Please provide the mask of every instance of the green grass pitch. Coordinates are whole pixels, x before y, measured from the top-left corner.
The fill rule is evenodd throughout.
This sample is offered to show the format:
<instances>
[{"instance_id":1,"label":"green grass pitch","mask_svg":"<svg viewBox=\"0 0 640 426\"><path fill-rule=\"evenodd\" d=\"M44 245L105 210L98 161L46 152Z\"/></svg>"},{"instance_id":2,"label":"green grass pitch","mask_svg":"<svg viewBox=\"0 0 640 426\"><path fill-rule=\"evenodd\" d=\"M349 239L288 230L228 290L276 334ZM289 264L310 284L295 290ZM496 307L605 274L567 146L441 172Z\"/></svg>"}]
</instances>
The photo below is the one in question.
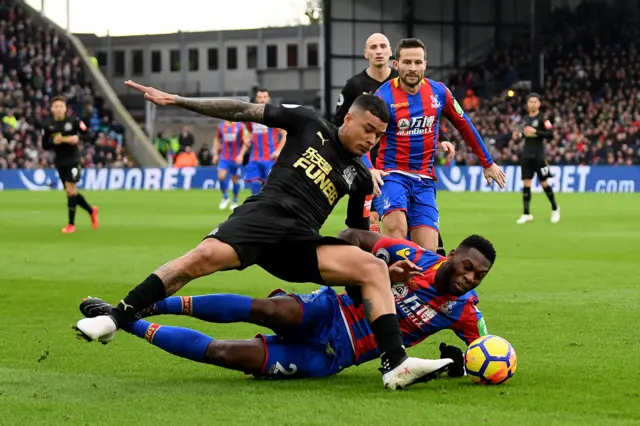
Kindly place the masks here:
<instances>
[{"instance_id":1,"label":"green grass pitch","mask_svg":"<svg viewBox=\"0 0 640 426\"><path fill-rule=\"evenodd\" d=\"M122 333L107 347L78 340L70 328L80 317L77 306L83 296L94 295L116 302L159 265L193 247L227 216L218 210L219 192L184 191L176 192L86 192L87 200L100 206L102 227L92 232L87 214L78 209L78 233L66 236L59 232L66 221L66 201L63 192L0 192L0 425L236 425L305 425L318 424L377 425L463 425L467 424L524 425L640 425L640 287L638 254L640 197L635 194L559 194L563 219L558 225L549 224L549 206L544 194L533 194L534 223L515 225L522 205L518 194L482 193L440 193L441 223L448 249L470 233L480 233L493 241L499 254L494 268L478 290L489 331L510 340L518 355L518 370L512 381L503 386L485 387L471 384L468 379L441 379L398 393L383 390L376 361L324 380L258 381L238 373L173 357L135 337ZM279 285L296 292L311 292L315 286L283 284L255 267L242 272L228 272L191 282L181 294L230 292L263 297ZM262 329L251 325L218 325L199 322L191 318L155 317L158 323L191 326L218 339L252 337ZM436 358L440 341L461 343L450 331L434 337L410 350L411 355ZM343 202L326 224L325 233L333 236L343 228L345 206Z\"/></svg>"}]
</instances>

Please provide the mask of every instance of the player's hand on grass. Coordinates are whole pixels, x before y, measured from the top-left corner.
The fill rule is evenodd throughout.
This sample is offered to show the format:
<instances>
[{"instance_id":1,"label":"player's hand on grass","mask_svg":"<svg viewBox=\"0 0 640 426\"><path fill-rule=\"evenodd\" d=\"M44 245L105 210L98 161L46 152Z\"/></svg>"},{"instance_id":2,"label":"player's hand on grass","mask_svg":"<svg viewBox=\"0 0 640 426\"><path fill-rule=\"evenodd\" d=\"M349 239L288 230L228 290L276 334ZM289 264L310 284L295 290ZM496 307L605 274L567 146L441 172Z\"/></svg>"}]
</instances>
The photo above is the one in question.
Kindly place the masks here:
<instances>
[{"instance_id":1,"label":"player's hand on grass","mask_svg":"<svg viewBox=\"0 0 640 426\"><path fill-rule=\"evenodd\" d=\"M531 137L536 136L537 133L535 128L531 126L526 126L523 131L524 136L527 137Z\"/></svg>"},{"instance_id":2,"label":"player's hand on grass","mask_svg":"<svg viewBox=\"0 0 640 426\"><path fill-rule=\"evenodd\" d=\"M422 276L422 268L421 268L408 260L403 260L393 263L389 268L389 275L391 283L403 282L407 281L411 277L418 275L418 276Z\"/></svg>"},{"instance_id":3,"label":"player's hand on grass","mask_svg":"<svg viewBox=\"0 0 640 426\"><path fill-rule=\"evenodd\" d=\"M441 142L441 144L443 150L446 154L446 160L449 162L453 160L454 159L456 150L454 145L450 142L446 141Z\"/></svg>"},{"instance_id":4,"label":"player's hand on grass","mask_svg":"<svg viewBox=\"0 0 640 426\"><path fill-rule=\"evenodd\" d=\"M460 377L464 376L465 372L464 367L464 356L463 351L459 348L455 346L451 345L447 345L446 343L442 342L439 347L441 358L449 358L453 360L453 364L449 364L447 372L450 377Z\"/></svg>"},{"instance_id":5,"label":"player's hand on grass","mask_svg":"<svg viewBox=\"0 0 640 426\"><path fill-rule=\"evenodd\" d=\"M144 94L144 98L149 101L159 106L167 106L174 105L176 100L178 96L174 94L170 94L148 86L144 86L128 79L124 84Z\"/></svg>"},{"instance_id":6,"label":"player's hand on grass","mask_svg":"<svg viewBox=\"0 0 640 426\"><path fill-rule=\"evenodd\" d=\"M494 162L489 168L484 168L483 173L487 183L490 187L492 184L492 180L496 182L500 188L504 188L506 181L506 176L503 170Z\"/></svg>"},{"instance_id":7,"label":"player's hand on grass","mask_svg":"<svg viewBox=\"0 0 640 426\"><path fill-rule=\"evenodd\" d=\"M374 188L374 189L373 193L374 197L379 197L381 195L381 191L380 187L384 185L384 183L382 177L386 176L390 173L380 170L376 169L370 169L370 170L372 177Z\"/></svg>"}]
</instances>

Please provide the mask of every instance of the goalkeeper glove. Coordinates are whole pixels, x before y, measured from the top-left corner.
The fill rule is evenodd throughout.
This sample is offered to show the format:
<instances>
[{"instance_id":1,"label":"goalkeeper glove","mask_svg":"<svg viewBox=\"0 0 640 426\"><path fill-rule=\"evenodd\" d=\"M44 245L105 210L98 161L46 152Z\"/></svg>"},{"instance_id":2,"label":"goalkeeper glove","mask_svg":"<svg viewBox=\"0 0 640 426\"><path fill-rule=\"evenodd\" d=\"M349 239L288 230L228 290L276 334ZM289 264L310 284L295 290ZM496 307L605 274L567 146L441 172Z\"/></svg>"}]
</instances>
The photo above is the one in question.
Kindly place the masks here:
<instances>
[{"instance_id":1,"label":"goalkeeper glove","mask_svg":"<svg viewBox=\"0 0 640 426\"><path fill-rule=\"evenodd\" d=\"M446 343L442 342L439 347L441 358L449 358L453 360L453 364L448 365L448 373L449 377L460 377L464 376L465 372L464 365L464 356L463 351L459 348L455 346L451 345L447 345Z\"/></svg>"}]
</instances>

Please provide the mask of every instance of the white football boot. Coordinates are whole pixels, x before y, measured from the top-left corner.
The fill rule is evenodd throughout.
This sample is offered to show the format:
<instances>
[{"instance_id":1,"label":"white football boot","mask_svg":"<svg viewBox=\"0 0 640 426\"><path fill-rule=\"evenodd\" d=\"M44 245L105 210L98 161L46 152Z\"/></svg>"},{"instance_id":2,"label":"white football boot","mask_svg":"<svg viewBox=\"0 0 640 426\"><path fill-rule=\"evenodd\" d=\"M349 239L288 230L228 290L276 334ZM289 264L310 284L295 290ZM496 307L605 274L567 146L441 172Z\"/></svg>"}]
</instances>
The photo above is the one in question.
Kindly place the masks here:
<instances>
[{"instance_id":1,"label":"white football boot","mask_svg":"<svg viewBox=\"0 0 640 426\"><path fill-rule=\"evenodd\" d=\"M403 362L393 369L385 373L382 378L385 388L396 390L403 389L415 384L432 380L445 371L447 366L453 363L453 359L446 358L435 360L408 357Z\"/></svg>"},{"instance_id":2,"label":"white football boot","mask_svg":"<svg viewBox=\"0 0 640 426\"><path fill-rule=\"evenodd\" d=\"M558 223L560 220L560 209L558 205L556 210L552 210L551 215L551 223Z\"/></svg>"},{"instance_id":3,"label":"white football boot","mask_svg":"<svg viewBox=\"0 0 640 426\"><path fill-rule=\"evenodd\" d=\"M232 201L228 198L221 200L221 201L219 205L219 209L222 210L226 210L229 206L231 202Z\"/></svg>"},{"instance_id":4,"label":"white football boot","mask_svg":"<svg viewBox=\"0 0 640 426\"><path fill-rule=\"evenodd\" d=\"M236 209L238 207L238 203L236 202L232 202L230 206L230 210L232 211Z\"/></svg>"},{"instance_id":5,"label":"white football boot","mask_svg":"<svg viewBox=\"0 0 640 426\"><path fill-rule=\"evenodd\" d=\"M80 336L89 341L97 341L101 343L106 344L115 339L117 330L116 324L110 316L106 315L102 315L92 318L84 318L78 321L74 329L78 331Z\"/></svg>"},{"instance_id":6,"label":"white football boot","mask_svg":"<svg viewBox=\"0 0 640 426\"><path fill-rule=\"evenodd\" d=\"M523 214L517 221L516 223L518 224L522 224L533 221L534 218L533 215L528 214Z\"/></svg>"}]
</instances>

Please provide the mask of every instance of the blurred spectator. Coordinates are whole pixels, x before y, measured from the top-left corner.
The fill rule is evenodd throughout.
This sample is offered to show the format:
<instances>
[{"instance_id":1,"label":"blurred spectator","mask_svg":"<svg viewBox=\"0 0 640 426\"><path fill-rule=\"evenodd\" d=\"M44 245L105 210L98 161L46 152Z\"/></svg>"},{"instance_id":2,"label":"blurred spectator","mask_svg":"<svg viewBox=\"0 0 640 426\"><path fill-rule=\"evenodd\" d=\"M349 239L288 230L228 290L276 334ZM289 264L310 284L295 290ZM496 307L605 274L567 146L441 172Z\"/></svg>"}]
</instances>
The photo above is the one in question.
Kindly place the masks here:
<instances>
[{"instance_id":1,"label":"blurred spectator","mask_svg":"<svg viewBox=\"0 0 640 426\"><path fill-rule=\"evenodd\" d=\"M68 99L70 114L81 117L96 138L97 146L88 143L81 147L84 167L127 167L130 163L122 151L124 127L113 121L112 114L105 106L104 99L96 93L86 76L80 60L71 46L50 27L42 26L28 18L21 6L10 0L0 0L0 168L31 168L52 166L52 155L41 149L41 124L49 115L49 101L53 96L62 95Z\"/></svg>"},{"instance_id":2,"label":"blurred spectator","mask_svg":"<svg viewBox=\"0 0 640 426\"><path fill-rule=\"evenodd\" d=\"M186 147L189 147L193 149L194 143L195 145L195 140L193 135L189 130L188 126L184 126L180 135L179 138L180 149L182 150Z\"/></svg>"},{"instance_id":3,"label":"blurred spectator","mask_svg":"<svg viewBox=\"0 0 640 426\"><path fill-rule=\"evenodd\" d=\"M463 106L466 111L474 111L478 109L480 105L480 101L478 97L477 97L472 89L468 89L466 93L466 96L463 102Z\"/></svg>"},{"instance_id":4,"label":"blurred spectator","mask_svg":"<svg viewBox=\"0 0 640 426\"><path fill-rule=\"evenodd\" d=\"M186 146L183 151L177 154L174 165L174 167L178 168L185 167L198 167L198 159L193 151L190 146Z\"/></svg>"},{"instance_id":5,"label":"blurred spectator","mask_svg":"<svg viewBox=\"0 0 640 426\"><path fill-rule=\"evenodd\" d=\"M202 147L204 148L201 148L198 154L198 161L201 167L202 166L210 166L214 163L212 163L213 159L211 150L207 147Z\"/></svg>"}]
</instances>

